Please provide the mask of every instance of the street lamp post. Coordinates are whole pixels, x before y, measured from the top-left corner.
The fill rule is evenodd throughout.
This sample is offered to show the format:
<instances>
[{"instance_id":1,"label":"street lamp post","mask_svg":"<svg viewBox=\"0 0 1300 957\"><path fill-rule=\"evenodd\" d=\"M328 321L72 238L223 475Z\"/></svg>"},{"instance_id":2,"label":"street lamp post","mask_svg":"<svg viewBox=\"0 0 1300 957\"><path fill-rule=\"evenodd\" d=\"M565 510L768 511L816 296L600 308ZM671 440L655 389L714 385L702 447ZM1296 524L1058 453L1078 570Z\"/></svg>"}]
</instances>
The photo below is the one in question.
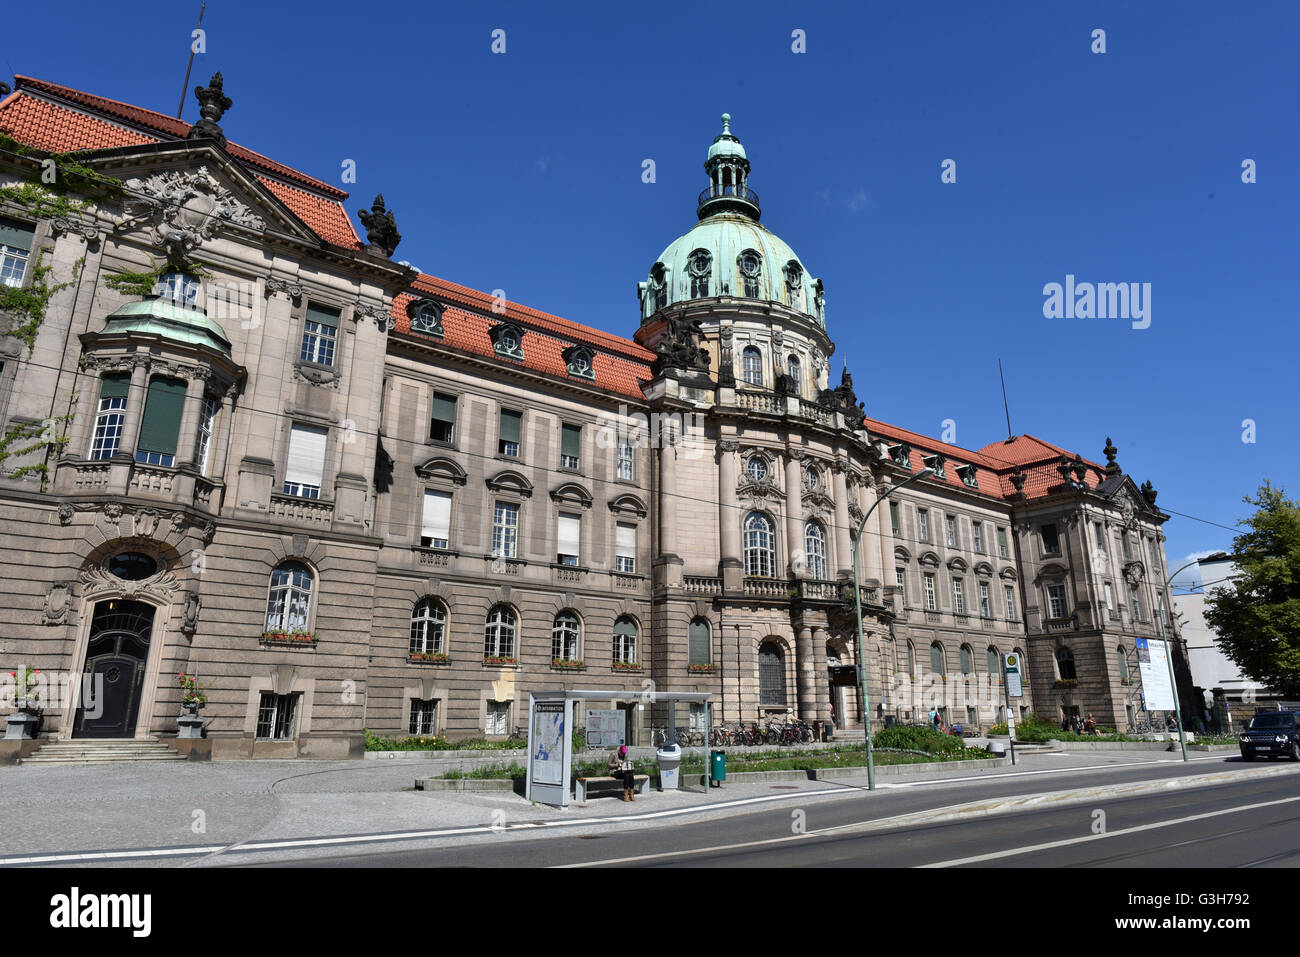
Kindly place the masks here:
<instances>
[{"instance_id":1,"label":"street lamp post","mask_svg":"<svg viewBox=\"0 0 1300 957\"><path fill-rule=\"evenodd\" d=\"M1167 664L1175 706L1182 757L1185 763L1189 761L1181 711L1181 706L1172 662L1173 656L1172 643L1167 636L1165 624L1165 615L1172 615L1172 599L1170 583L1181 572L1194 565L1220 561L1230 557L1226 552L1218 552L1209 556L1189 562L1165 578L1162 590L1164 596L1162 613L1160 617L1161 638L1165 645Z\"/></svg>"},{"instance_id":2,"label":"street lamp post","mask_svg":"<svg viewBox=\"0 0 1300 957\"><path fill-rule=\"evenodd\" d=\"M874 765L871 735L871 724L865 658L861 596L859 584L858 561L859 547L867 522L877 506L895 492L909 484L933 473L933 469L927 466L878 497L859 522L852 548L853 577L851 583L854 592L857 636L857 657L866 747L869 791L875 789Z\"/></svg>"}]
</instances>

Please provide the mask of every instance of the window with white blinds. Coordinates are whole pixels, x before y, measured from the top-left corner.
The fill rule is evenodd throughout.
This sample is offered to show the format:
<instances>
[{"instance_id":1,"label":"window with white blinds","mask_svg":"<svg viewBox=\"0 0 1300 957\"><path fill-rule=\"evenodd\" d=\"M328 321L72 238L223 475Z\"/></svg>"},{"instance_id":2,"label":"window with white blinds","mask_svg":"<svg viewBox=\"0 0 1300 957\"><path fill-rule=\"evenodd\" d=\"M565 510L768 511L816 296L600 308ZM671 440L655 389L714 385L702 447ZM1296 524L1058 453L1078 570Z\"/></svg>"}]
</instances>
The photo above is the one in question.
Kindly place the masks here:
<instances>
[{"instance_id":1,"label":"window with white blinds","mask_svg":"<svg viewBox=\"0 0 1300 957\"><path fill-rule=\"evenodd\" d=\"M558 518L558 532L557 563L575 566L579 564L580 546L580 516L573 514L561 513Z\"/></svg>"},{"instance_id":2,"label":"window with white blinds","mask_svg":"<svg viewBox=\"0 0 1300 957\"><path fill-rule=\"evenodd\" d=\"M284 486L286 494L318 499L322 484L327 435L326 429L294 424L292 427Z\"/></svg>"},{"instance_id":3,"label":"window with white blinds","mask_svg":"<svg viewBox=\"0 0 1300 957\"><path fill-rule=\"evenodd\" d=\"M636 567L636 525L628 523L617 523L616 536L616 570L625 573L635 573Z\"/></svg>"},{"instance_id":4,"label":"window with white blinds","mask_svg":"<svg viewBox=\"0 0 1300 957\"><path fill-rule=\"evenodd\" d=\"M421 536L421 546L443 549L448 548L451 510L451 493L425 490Z\"/></svg>"}]
</instances>

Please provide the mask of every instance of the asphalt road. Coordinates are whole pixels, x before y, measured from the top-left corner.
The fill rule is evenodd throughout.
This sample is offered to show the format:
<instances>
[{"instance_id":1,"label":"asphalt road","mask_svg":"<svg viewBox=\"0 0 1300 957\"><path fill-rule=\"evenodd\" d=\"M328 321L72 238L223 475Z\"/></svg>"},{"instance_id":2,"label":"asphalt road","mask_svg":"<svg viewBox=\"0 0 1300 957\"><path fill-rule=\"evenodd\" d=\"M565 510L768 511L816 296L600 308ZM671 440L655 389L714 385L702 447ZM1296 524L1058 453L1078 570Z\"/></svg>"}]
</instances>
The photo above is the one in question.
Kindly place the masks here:
<instances>
[{"instance_id":1,"label":"asphalt road","mask_svg":"<svg viewBox=\"0 0 1300 957\"><path fill-rule=\"evenodd\" d=\"M667 866L749 867L914 866L1183 867L1295 866L1300 860L1300 768L1269 778L1130 797L1100 797L1087 803L859 834L854 827L883 818L997 798L1246 769L1238 757L1217 756L1185 765L1175 760L1136 767L1048 774L1039 771L849 793L802 791L778 802L745 806L697 821L610 821L536 839L514 829L439 846L304 850L248 857L227 855L212 864L234 865L271 864L358 867Z\"/></svg>"}]
</instances>

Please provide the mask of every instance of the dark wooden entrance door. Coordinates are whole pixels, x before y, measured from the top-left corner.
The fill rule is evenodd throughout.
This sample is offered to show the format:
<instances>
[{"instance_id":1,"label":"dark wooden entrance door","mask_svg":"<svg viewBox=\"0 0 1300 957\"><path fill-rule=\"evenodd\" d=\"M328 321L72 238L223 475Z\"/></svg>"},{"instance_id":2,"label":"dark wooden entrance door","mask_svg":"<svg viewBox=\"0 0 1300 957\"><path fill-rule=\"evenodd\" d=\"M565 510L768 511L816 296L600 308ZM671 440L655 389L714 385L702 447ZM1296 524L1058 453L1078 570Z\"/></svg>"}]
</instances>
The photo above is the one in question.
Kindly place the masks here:
<instances>
[{"instance_id":1,"label":"dark wooden entrance door","mask_svg":"<svg viewBox=\"0 0 1300 957\"><path fill-rule=\"evenodd\" d=\"M83 683L82 698L74 723L73 736L85 738L121 738L134 736L155 609L146 603L116 599L97 603L92 621L84 671L89 680Z\"/></svg>"}]
</instances>

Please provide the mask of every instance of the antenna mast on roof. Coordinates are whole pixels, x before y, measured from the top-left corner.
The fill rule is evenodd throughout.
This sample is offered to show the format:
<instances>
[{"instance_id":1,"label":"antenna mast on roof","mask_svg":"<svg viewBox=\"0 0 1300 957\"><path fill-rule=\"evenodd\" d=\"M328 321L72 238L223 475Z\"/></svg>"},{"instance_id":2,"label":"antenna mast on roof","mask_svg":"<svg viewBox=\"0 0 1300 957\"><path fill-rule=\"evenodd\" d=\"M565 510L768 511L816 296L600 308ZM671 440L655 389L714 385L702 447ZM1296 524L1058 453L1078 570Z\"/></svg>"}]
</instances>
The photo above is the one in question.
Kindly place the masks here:
<instances>
[{"instance_id":1,"label":"antenna mast on roof","mask_svg":"<svg viewBox=\"0 0 1300 957\"><path fill-rule=\"evenodd\" d=\"M1004 410L1006 417L1008 432L1007 442L1011 441L1014 437L1011 427L1004 375L1001 360L999 356L998 362L1004 402Z\"/></svg>"},{"instance_id":2,"label":"antenna mast on roof","mask_svg":"<svg viewBox=\"0 0 1300 957\"><path fill-rule=\"evenodd\" d=\"M185 78L182 90L181 98L176 118L181 120L189 83L194 56L195 55L193 42L192 41L190 54ZM196 27L196 31L201 28L202 19L206 6L205 0L202 4L200 13Z\"/></svg>"}]
</instances>

